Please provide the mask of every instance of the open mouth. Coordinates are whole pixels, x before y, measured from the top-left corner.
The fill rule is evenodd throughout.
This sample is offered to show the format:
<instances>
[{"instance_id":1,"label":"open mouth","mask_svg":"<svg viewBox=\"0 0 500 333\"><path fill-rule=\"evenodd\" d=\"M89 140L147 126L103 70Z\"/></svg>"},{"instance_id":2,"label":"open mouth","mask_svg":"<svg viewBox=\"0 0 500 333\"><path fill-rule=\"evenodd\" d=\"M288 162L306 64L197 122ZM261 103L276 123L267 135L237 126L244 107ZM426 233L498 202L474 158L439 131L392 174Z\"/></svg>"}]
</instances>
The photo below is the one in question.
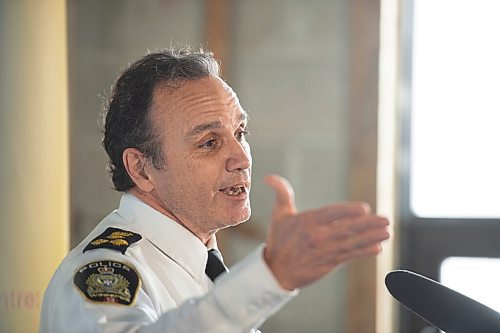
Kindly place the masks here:
<instances>
[{"instance_id":1,"label":"open mouth","mask_svg":"<svg viewBox=\"0 0 500 333\"><path fill-rule=\"evenodd\" d=\"M247 192L245 186L232 186L219 190L222 192L227 195L233 196L237 196L239 195Z\"/></svg>"}]
</instances>

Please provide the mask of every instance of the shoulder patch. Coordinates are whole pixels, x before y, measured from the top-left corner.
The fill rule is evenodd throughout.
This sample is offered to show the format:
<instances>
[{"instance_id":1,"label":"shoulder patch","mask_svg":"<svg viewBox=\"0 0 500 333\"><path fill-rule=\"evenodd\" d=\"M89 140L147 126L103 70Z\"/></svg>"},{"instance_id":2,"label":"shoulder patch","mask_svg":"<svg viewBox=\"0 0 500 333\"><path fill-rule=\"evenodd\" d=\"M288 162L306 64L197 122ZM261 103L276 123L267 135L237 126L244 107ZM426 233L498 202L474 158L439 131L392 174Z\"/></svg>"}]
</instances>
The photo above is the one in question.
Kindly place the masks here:
<instances>
[{"instance_id":1,"label":"shoulder patch","mask_svg":"<svg viewBox=\"0 0 500 333\"><path fill-rule=\"evenodd\" d=\"M119 251L124 254L130 245L142 239L142 236L136 233L116 228L109 227L100 235L95 238L84 248L83 252L94 249L101 248L106 248Z\"/></svg>"},{"instance_id":2,"label":"shoulder patch","mask_svg":"<svg viewBox=\"0 0 500 333\"><path fill-rule=\"evenodd\" d=\"M86 297L89 301L127 305L131 305L134 301L140 285L140 278L136 271L131 267L125 264L115 261L96 261L83 266L76 272L73 280L75 285Z\"/></svg>"}]
</instances>

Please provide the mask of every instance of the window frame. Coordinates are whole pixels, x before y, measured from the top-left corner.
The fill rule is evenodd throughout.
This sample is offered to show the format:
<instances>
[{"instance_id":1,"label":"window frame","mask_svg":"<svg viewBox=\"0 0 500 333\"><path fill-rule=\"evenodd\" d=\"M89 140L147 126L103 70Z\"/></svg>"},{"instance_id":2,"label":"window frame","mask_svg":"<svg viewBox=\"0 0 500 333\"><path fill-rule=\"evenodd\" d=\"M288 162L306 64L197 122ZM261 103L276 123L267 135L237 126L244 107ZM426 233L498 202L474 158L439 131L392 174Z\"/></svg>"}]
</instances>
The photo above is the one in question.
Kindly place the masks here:
<instances>
[{"instance_id":1,"label":"window frame","mask_svg":"<svg viewBox=\"0 0 500 333\"><path fill-rule=\"evenodd\" d=\"M412 85L413 5L415 0L403 0L401 4L401 28L400 55L401 63L400 90L401 94L400 103L401 113L400 136L401 148L398 159L399 169L400 216L401 220L399 252L401 269L405 269L413 271L439 281L440 266L444 259L451 257L477 257L500 258L500 218L454 218L420 217L412 213L410 200L411 154ZM399 332L420 332L431 325L402 306L399 306Z\"/></svg>"}]
</instances>

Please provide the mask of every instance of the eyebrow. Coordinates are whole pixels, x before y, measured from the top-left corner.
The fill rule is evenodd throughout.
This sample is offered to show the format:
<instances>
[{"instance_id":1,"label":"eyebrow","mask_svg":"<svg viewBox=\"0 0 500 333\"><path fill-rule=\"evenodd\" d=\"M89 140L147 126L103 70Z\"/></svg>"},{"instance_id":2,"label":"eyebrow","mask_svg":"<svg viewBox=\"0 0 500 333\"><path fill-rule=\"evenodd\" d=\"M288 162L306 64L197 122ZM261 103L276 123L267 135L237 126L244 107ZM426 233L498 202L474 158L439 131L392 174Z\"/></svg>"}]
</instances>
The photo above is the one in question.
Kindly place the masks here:
<instances>
[{"instance_id":1,"label":"eyebrow","mask_svg":"<svg viewBox=\"0 0 500 333\"><path fill-rule=\"evenodd\" d=\"M192 130L189 132L188 137L192 137L196 136L205 131L222 127L222 123L219 121L212 121L214 122L205 123L197 126Z\"/></svg>"},{"instance_id":2,"label":"eyebrow","mask_svg":"<svg viewBox=\"0 0 500 333\"><path fill-rule=\"evenodd\" d=\"M187 136L189 138L195 137L196 136L208 130L216 129L222 127L222 123L219 121L214 121L212 122L204 123L197 126L191 130ZM241 113L239 117L240 122L247 121L248 117L249 116L245 113Z\"/></svg>"}]
</instances>

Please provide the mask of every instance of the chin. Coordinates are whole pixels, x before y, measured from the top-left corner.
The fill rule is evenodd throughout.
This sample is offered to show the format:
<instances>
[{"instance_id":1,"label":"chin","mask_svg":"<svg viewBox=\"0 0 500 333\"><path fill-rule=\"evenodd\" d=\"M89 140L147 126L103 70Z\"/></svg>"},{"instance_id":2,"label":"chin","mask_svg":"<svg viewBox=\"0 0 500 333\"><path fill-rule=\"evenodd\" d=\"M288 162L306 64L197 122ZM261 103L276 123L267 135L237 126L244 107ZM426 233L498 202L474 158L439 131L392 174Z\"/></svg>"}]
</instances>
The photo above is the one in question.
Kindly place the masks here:
<instances>
[{"instance_id":1,"label":"chin","mask_svg":"<svg viewBox=\"0 0 500 333\"><path fill-rule=\"evenodd\" d=\"M250 215L249 213L246 217L245 215L245 218L240 219L233 225L236 225L246 222L250 219Z\"/></svg>"},{"instance_id":2,"label":"chin","mask_svg":"<svg viewBox=\"0 0 500 333\"><path fill-rule=\"evenodd\" d=\"M238 225L247 221L250 219L251 213L250 208L249 208L242 212L236 216L232 217L229 218L226 223L223 224L222 228L225 228Z\"/></svg>"}]
</instances>

